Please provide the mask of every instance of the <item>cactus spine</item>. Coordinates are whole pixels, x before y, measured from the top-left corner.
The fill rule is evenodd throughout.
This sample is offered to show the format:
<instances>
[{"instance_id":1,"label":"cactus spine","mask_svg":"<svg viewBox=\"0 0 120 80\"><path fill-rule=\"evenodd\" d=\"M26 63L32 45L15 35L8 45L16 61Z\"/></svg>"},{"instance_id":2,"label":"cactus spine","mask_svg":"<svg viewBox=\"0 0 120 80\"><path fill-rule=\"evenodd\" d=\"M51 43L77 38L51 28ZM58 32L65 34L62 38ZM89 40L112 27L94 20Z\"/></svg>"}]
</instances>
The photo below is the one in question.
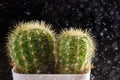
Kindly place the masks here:
<instances>
[{"instance_id":1,"label":"cactus spine","mask_svg":"<svg viewBox=\"0 0 120 80\"><path fill-rule=\"evenodd\" d=\"M54 33L50 28L50 25L46 25L45 22L40 22L42 23L32 21L30 22L25 23L21 23L15 26L18 27L10 33L8 39L8 48L10 52L10 56L14 64L16 71L20 73L51 73L55 71L53 71L54 69L55 62L54 55L55 51L54 48L54 44L55 40Z\"/></svg>"},{"instance_id":2,"label":"cactus spine","mask_svg":"<svg viewBox=\"0 0 120 80\"><path fill-rule=\"evenodd\" d=\"M72 29L72 28L69 30L64 30L61 34L58 42L58 46L59 60L59 73L66 74L74 74L85 73L90 69L91 63L91 59L92 59L95 47L92 37L91 38L87 31L83 31L80 29Z\"/></svg>"}]
</instances>

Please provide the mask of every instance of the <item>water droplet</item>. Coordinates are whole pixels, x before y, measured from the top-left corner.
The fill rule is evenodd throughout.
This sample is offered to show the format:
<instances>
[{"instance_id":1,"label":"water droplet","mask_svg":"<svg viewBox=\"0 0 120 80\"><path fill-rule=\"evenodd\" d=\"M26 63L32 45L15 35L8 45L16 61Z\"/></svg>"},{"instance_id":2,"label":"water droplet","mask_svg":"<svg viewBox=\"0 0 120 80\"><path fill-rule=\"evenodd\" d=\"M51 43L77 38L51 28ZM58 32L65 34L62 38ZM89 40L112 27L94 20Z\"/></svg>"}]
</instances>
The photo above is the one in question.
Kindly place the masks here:
<instances>
[{"instance_id":1,"label":"water droplet","mask_svg":"<svg viewBox=\"0 0 120 80\"><path fill-rule=\"evenodd\" d=\"M118 50L118 47L113 48L116 50Z\"/></svg>"},{"instance_id":2,"label":"water droplet","mask_svg":"<svg viewBox=\"0 0 120 80\"><path fill-rule=\"evenodd\" d=\"M107 31L107 28L104 28L104 31Z\"/></svg>"},{"instance_id":3,"label":"water droplet","mask_svg":"<svg viewBox=\"0 0 120 80\"><path fill-rule=\"evenodd\" d=\"M107 64L110 64L111 62L111 60L107 60Z\"/></svg>"},{"instance_id":4,"label":"water droplet","mask_svg":"<svg viewBox=\"0 0 120 80\"><path fill-rule=\"evenodd\" d=\"M69 5L66 7L71 8L71 6Z\"/></svg>"},{"instance_id":5,"label":"water droplet","mask_svg":"<svg viewBox=\"0 0 120 80\"><path fill-rule=\"evenodd\" d=\"M100 36L103 36L105 34L102 32L101 31Z\"/></svg>"},{"instance_id":6,"label":"water droplet","mask_svg":"<svg viewBox=\"0 0 120 80\"><path fill-rule=\"evenodd\" d=\"M1 7L3 4L0 4Z\"/></svg>"},{"instance_id":7,"label":"water droplet","mask_svg":"<svg viewBox=\"0 0 120 80\"><path fill-rule=\"evenodd\" d=\"M114 15L114 11L110 11L110 15Z\"/></svg>"},{"instance_id":8,"label":"water droplet","mask_svg":"<svg viewBox=\"0 0 120 80\"><path fill-rule=\"evenodd\" d=\"M82 4L81 3L80 8L83 8L84 6L84 4Z\"/></svg>"},{"instance_id":9,"label":"water droplet","mask_svg":"<svg viewBox=\"0 0 120 80\"><path fill-rule=\"evenodd\" d=\"M24 13L29 16L31 14L28 10L27 12Z\"/></svg>"},{"instance_id":10,"label":"water droplet","mask_svg":"<svg viewBox=\"0 0 120 80\"><path fill-rule=\"evenodd\" d=\"M118 43L116 42L115 41L112 45L112 47L114 50L118 50Z\"/></svg>"}]
</instances>

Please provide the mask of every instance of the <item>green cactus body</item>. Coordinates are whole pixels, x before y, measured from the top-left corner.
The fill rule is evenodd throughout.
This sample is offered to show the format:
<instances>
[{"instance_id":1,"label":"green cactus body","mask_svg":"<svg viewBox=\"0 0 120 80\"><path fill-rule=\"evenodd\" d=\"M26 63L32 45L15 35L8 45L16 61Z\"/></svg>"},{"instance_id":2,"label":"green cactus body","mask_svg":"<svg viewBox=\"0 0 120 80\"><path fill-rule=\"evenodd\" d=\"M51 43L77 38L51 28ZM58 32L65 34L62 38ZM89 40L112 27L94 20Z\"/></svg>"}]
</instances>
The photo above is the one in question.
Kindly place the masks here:
<instances>
[{"instance_id":1,"label":"green cactus body","mask_svg":"<svg viewBox=\"0 0 120 80\"><path fill-rule=\"evenodd\" d=\"M11 34L10 32L8 43L8 48L10 52L10 55L14 64L16 71L20 72L21 73L52 73L54 69L55 62L54 55L54 42L55 40L53 31L50 30L50 27L43 22L39 23L40 22L31 22L27 23L22 23L16 26L17 27Z\"/></svg>"},{"instance_id":2,"label":"green cactus body","mask_svg":"<svg viewBox=\"0 0 120 80\"><path fill-rule=\"evenodd\" d=\"M88 34L87 32L82 32L84 31L71 29L69 30L63 31L63 32L60 37L58 43L59 49L58 47L59 57L59 64L60 62L59 69L59 73L66 74L75 74L84 73L90 69L91 63L91 59L93 55L94 47L94 45L92 39Z\"/></svg>"}]
</instances>

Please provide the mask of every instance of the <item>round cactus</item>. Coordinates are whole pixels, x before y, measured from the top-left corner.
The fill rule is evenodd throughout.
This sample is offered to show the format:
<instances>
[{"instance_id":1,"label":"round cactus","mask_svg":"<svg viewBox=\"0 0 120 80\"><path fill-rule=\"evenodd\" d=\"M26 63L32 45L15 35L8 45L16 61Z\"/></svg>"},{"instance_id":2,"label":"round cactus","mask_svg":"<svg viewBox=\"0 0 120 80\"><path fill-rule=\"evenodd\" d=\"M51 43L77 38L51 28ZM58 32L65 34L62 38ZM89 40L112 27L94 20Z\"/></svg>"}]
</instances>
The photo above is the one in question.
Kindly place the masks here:
<instances>
[{"instance_id":1,"label":"round cactus","mask_svg":"<svg viewBox=\"0 0 120 80\"><path fill-rule=\"evenodd\" d=\"M59 73L66 74L76 74L89 72L87 71L90 69L91 65L91 60L94 54L95 45L94 44L93 38L89 35L87 31L83 31L80 29L72 29L72 28L69 30L64 30L61 34L58 42L58 46L59 60Z\"/></svg>"},{"instance_id":2,"label":"round cactus","mask_svg":"<svg viewBox=\"0 0 120 80\"><path fill-rule=\"evenodd\" d=\"M46 25L45 22L36 22L32 21L30 22L25 23L21 23L17 25L16 24L16 29L11 32L10 33L8 39L8 45L7 45L10 52L10 56L14 65L15 68L17 72L22 73L53 73L54 71L53 72L55 65L55 60L54 56L55 50L55 44L54 46L55 39L54 32L50 29L50 25Z\"/></svg>"}]
</instances>

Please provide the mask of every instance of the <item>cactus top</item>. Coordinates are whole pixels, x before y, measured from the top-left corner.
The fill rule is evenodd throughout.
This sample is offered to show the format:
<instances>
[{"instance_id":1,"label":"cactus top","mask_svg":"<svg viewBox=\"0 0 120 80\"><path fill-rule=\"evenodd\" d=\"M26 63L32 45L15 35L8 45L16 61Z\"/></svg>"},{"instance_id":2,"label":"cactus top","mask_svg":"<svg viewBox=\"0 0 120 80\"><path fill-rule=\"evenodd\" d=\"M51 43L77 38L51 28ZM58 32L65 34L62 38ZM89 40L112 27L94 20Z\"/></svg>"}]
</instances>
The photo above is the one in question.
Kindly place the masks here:
<instances>
[{"instance_id":1,"label":"cactus top","mask_svg":"<svg viewBox=\"0 0 120 80\"><path fill-rule=\"evenodd\" d=\"M11 31L8 38L12 35L10 34L17 34L22 31L27 31L35 29L40 29L45 31L49 33L47 34L50 34L55 41L55 35L54 37L55 34L53 30L51 30L51 25L47 24L46 25L44 21L38 22L40 21L31 21L29 22L25 23L27 22L22 22L16 25L14 30L11 30Z\"/></svg>"},{"instance_id":2,"label":"cactus top","mask_svg":"<svg viewBox=\"0 0 120 80\"><path fill-rule=\"evenodd\" d=\"M90 50L94 53L96 45L94 38L95 37L90 35L92 34L88 31L87 30L85 31L81 29L75 29L71 28L68 30L66 29L61 32L60 39L63 37L73 36L74 37L83 38L81 37L88 38L89 39L89 43L91 43L91 49L93 50Z\"/></svg>"}]
</instances>

